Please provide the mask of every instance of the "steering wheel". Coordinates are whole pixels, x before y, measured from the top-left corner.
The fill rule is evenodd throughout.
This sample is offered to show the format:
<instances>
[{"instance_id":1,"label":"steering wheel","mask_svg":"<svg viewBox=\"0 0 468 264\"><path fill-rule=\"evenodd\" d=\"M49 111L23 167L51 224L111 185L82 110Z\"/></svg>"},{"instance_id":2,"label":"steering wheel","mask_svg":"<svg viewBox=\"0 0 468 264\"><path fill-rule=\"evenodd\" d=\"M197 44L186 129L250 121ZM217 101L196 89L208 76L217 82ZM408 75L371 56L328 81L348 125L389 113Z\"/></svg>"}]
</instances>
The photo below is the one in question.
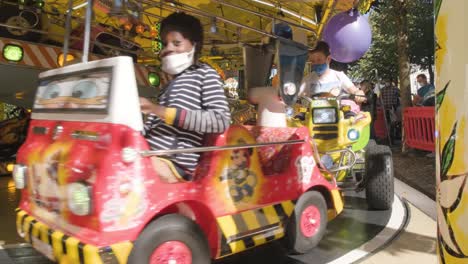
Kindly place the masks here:
<instances>
[{"instance_id":1,"label":"steering wheel","mask_svg":"<svg viewBox=\"0 0 468 264\"><path fill-rule=\"evenodd\" d=\"M360 96L358 95L350 94L344 93L346 94L333 95L332 93L326 92L321 92L323 93L318 93L311 96L312 99L334 99L338 100L347 99L353 99L357 96Z\"/></svg>"},{"instance_id":2,"label":"steering wheel","mask_svg":"<svg viewBox=\"0 0 468 264\"><path fill-rule=\"evenodd\" d=\"M321 92L323 93L318 93L311 96L311 98L316 99L327 99L334 98L338 97L328 92Z\"/></svg>"},{"instance_id":3,"label":"steering wheel","mask_svg":"<svg viewBox=\"0 0 468 264\"><path fill-rule=\"evenodd\" d=\"M300 96L299 95L298 100L304 100L308 102L309 103L310 103L314 100L313 99L306 96Z\"/></svg>"}]
</instances>

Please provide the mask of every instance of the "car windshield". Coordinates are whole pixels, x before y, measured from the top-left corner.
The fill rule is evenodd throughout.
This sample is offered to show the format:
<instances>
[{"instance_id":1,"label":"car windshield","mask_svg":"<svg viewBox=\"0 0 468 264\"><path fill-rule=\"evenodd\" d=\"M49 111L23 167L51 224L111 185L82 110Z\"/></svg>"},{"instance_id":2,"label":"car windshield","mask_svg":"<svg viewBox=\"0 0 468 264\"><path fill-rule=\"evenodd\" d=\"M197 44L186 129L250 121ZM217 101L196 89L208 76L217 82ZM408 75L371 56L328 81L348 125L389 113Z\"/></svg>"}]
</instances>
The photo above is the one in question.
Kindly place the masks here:
<instances>
[{"instance_id":1,"label":"car windshield","mask_svg":"<svg viewBox=\"0 0 468 264\"><path fill-rule=\"evenodd\" d=\"M65 74L40 79L39 85L34 104L34 111L39 112L92 112L107 113L111 83L112 67L105 67L96 69Z\"/></svg>"}]
</instances>

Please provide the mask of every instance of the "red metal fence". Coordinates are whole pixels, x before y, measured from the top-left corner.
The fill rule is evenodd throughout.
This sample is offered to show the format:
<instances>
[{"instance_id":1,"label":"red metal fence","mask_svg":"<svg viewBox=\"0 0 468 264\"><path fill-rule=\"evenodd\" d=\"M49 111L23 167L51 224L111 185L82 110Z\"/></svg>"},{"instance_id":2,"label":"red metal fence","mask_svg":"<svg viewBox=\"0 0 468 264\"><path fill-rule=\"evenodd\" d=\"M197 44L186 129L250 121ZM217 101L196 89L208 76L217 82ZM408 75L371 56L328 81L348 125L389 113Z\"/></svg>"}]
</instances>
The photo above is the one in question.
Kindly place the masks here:
<instances>
[{"instance_id":1,"label":"red metal fence","mask_svg":"<svg viewBox=\"0 0 468 264\"><path fill-rule=\"evenodd\" d=\"M405 142L409 147L433 152L435 151L435 107L409 107L405 109L403 116L404 124L405 139L406 138Z\"/></svg>"}]
</instances>

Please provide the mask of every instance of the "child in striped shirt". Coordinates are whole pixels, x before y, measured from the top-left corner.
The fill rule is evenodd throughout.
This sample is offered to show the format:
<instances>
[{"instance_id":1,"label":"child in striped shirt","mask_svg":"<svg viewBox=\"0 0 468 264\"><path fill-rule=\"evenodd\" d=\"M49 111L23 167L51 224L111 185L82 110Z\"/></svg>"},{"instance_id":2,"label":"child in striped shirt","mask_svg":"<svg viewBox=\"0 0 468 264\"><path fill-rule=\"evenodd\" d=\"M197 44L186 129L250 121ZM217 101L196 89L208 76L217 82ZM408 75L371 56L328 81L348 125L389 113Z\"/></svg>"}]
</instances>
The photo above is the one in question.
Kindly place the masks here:
<instances>
[{"instance_id":1,"label":"child in striped shirt","mask_svg":"<svg viewBox=\"0 0 468 264\"><path fill-rule=\"evenodd\" d=\"M158 104L154 104L144 98L139 98L142 112L149 115L145 124L145 134L151 148L155 150L192 148L202 146L205 133L220 133L226 130L230 123L230 114L228 104L222 86L221 78L215 70L206 64L198 62L202 47L203 39L203 29L199 20L193 16L183 13L173 13L161 21L161 37L164 47L160 54L163 71L171 76L171 80L161 91ZM153 167L162 178L169 182L175 182L181 179L190 180L197 165L200 153L184 153L172 155L166 158L160 157L152 157Z\"/></svg>"}]
</instances>

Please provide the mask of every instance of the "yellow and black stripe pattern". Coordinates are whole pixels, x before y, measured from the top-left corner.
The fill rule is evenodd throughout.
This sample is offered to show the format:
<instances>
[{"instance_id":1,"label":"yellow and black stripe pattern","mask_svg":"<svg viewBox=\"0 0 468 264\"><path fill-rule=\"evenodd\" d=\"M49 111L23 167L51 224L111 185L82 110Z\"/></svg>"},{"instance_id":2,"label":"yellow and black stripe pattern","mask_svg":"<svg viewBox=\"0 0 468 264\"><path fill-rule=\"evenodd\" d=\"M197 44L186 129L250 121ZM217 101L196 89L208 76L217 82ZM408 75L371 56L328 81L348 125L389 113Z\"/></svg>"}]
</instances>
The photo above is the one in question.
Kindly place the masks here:
<instances>
[{"instance_id":1,"label":"yellow and black stripe pattern","mask_svg":"<svg viewBox=\"0 0 468 264\"><path fill-rule=\"evenodd\" d=\"M295 201L285 201L280 203L257 209L245 211L237 214L229 215L217 218L217 223L221 233L221 247L219 257L230 255L239 252L244 251L245 249L260 245L275 239L283 238L285 231L285 223L294 210Z\"/></svg>"},{"instance_id":2,"label":"yellow and black stripe pattern","mask_svg":"<svg viewBox=\"0 0 468 264\"><path fill-rule=\"evenodd\" d=\"M76 238L68 236L61 232L50 229L48 226L38 221L33 217L29 215L23 210L17 209L16 223L18 234L24 237L27 242L31 243L35 247L42 246L51 247L53 256L56 261L60 263L101 264L122 264L127 262L127 259L133 246L132 242L124 242L105 247L98 247L88 244L84 244Z\"/></svg>"}]
</instances>

